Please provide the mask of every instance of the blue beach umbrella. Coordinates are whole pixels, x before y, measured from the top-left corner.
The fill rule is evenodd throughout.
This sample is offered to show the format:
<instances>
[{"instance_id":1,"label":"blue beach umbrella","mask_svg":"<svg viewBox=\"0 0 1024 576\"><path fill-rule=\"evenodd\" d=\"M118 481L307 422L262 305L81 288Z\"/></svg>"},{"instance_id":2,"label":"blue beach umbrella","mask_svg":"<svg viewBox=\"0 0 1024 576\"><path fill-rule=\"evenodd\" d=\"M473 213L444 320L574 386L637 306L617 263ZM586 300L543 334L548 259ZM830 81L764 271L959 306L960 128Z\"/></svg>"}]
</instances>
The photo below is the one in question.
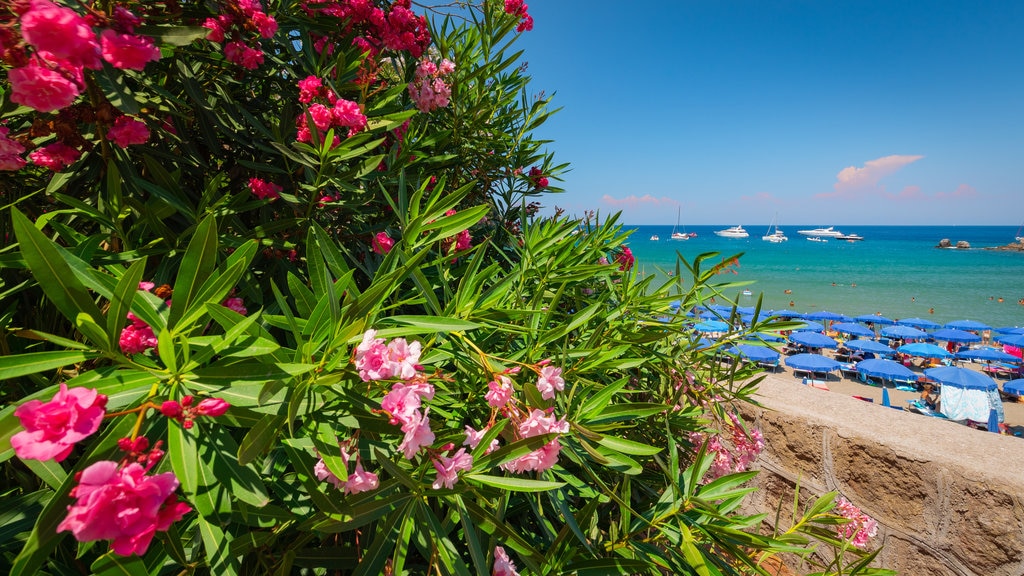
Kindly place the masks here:
<instances>
[{"instance_id":1,"label":"blue beach umbrella","mask_svg":"<svg viewBox=\"0 0 1024 576\"><path fill-rule=\"evenodd\" d=\"M799 329L801 331L807 331L820 332L824 330L824 326L818 322L810 321L803 321L804 327Z\"/></svg>"},{"instance_id":2,"label":"blue beach umbrella","mask_svg":"<svg viewBox=\"0 0 1024 576\"><path fill-rule=\"evenodd\" d=\"M740 314L747 314L752 315L756 311L755 307L738 306L736 310ZM762 309L762 315L767 316L766 311Z\"/></svg>"},{"instance_id":3,"label":"blue beach umbrella","mask_svg":"<svg viewBox=\"0 0 1024 576\"><path fill-rule=\"evenodd\" d=\"M891 407L891 402L889 394L888 388L882 387L882 394L881 405L884 407Z\"/></svg>"},{"instance_id":4,"label":"blue beach umbrella","mask_svg":"<svg viewBox=\"0 0 1024 576\"><path fill-rule=\"evenodd\" d=\"M932 338L943 341L952 342L964 343L981 342L981 337L973 333L958 329L942 328L931 333Z\"/></svg>"},{"instance_id":5,"label":"blue beach umbrella","mask_svg":"<svg viewBox=\"0 0 1024 576\"><path fill-rule=\"evenodd\" d=\"M873 337L875 332L859 324L847 322L833 324L832 329L842 333L854 336L869 337Z\"/></svg>"},{"instance_id":6,"label":"blue beach umbrella","mask_svg":"<svg viewBox=\"0 0 1024 576\"><path fill-rule=\"evenodd\" d=\"M1024 328L1020 327L1010 326L992 329L996 332L1000 334L1024 334Z\"/></svg>"},{"instance_id":7,"label":"blue beach umbrella","mask_svg":"<svg viewBox=\"0 0 1024 576\"><path fill-rule=\"evenodd\" d=\"M850 317L845 316L845 315L825 310L820 311L816 311L804 314L804 318L812 320L841 321L844 321Z\"/></svg>"},{"instance_id":8,"label":"blue beach umbrella","mask_svg":"<svg viewBox=\"0 0 1024 576\"><path fill-rule=\"evenodd\" d=\"M1016 347L1024 347L1024 334L1006 334L1008 335L1003 335L996 338L997 341L1005 345Z\"/></svg>"},{"instance_id":9,"label":"blue beach umbrella","mask_svg":"<svg viewBox=\"0 0 1024 576\"><path fill-rule=\"evenodd\" d=\"M762 340L768 342L784 342L785 338L780 335L776 333L764 332L758 332L750 335L749 339Z\"/></svg>"},{"instance_id":10,"label":"blue beach umbrella","mask_svg":"<svg viewBox=\"0 0 1024 576\"><path fill-rule=\"evenodd\" d=\"M882 328L881 334L886 337L906 339L909 338L918 339L927 337L927 333L921 330L909 326L897 325Z\"/></svg>"},{"instance_id":11,"label":"blue beach umbrella","mask_svg":"<svg viewBox=\"0 0 1024 576\"><path fill-rule=\"evenodd\" d=\"M1009 381L1003 384L1003 392L1018 396L1024 396L1024 378Z\"/></svg>"},{"instance_id":12,"label":"blue beach umbrella","mask_svg":"<svg viewBox=\"0 0 1024 576\"><path fill-rule=\"evenodd\" d=\"M948 386L965 389L989 391L998 389L997 383L990 377L980 372L971 369L948 366L942 367L926 369L924 373L927 377L938 382L944 386Z\"/></svg>"},{"instance_id":13,"label":"blue beach umbrella","mask_svg":"<svg viewBox=\"0 0 1024 576\"><path fill-rule=\"evenodd\" d=\"M907 355L928 358L932 358L943 359L952 357L951 353L940 347L933 344L922 342L911 343L899 347L897 351Z\"/></svg>"},{"instance_id":14,"label":"blue beach umbrella","mask_svg":"<svg viewBox=\"0 0 1024 576\"><path fill-rule=\"evenodd\" d=\"M860 339L846 342L846 346L851 349L883 355L891 355L896 351L889 346L873 340Z\"/></svg>"},{"instance_id":15,"label":"blue beach umbrella","mask_svg":"<svg viewBox=\"0 0 1024 576\"><path fill-rule=\"evenodd\" d=\"M980 360L992 362L1020 362L1022 359L997 349L985 347L957 352L955 355L957 359L961 359Z\"/></svg>"},{"instance_id":16,"label":"blue beach umbrella","mask_svg":"<svg viewBox=\"0 0 1024 576\"><path fill-rule=\"evenodd\" d=\"M837 348L838 344L835 340L818 332L804 331L795 332L790 335L790 341L813 348Z\"/></svg>"},{"instance_id":17,"label":"blue beach umbrella","mask_svg":"<svg viewBox=\"0 0 1024 576\"><path fill-rule=\"evenodd\" d=\"M878 325L895 325L896 321L880 315L868 314L855 317L854 320L864 323L872 323Z\"/></svg>"},{"instance_id":18,"label":"blue beach umbrella","mask_svg":"<svg viewBox=\"0 0 1024 576\"><path fill-rule=\"evenodd\" d=\"M784 363L789 367L798 370L813 372L830 372L839 369L842 364L832 359L819 354L807 353L803 353L787 357Z\"/></svg>"},{"instance_id":19,"label":"blue beach umbrella","mask_svg":"<svg viewBox=\"0 0 1024 576\"><path fill-rule=\"evenodd\" d=\"M987 426L987 432L1000 433L999 422L999 418L997 410L995 408L991 408L989 412L989 416Z\"/></svg>"},{"instance_id":20,"label":"blue beach umbrella","mask_svg":"<svg viewBox=\"0 0 1024 576\"><path fill-rule=\"evenodd\" d=\"M729 330L729 324L725 322L716 320L708 320L701 322L694 325L694 329L701 332L724 332Z\"/></svg>"},{"instance_id":21,"label":"blue beach umbrella","mask_svg":"<svg viewBox=\"0 0 1024 576\"><path fill-rule=\"evenodd\" d=\"M738 344L735 348L741 356L755 362L774 362L780 357L780 353L766 346L750 344Z\"/></svg>"},{"instance_id":22,"label":"blue beach umbrella","mask_svg":"<svg viewBox=\"0 0 1024 576\"><path fill-rule=\"evenodd\" d=\"M869 359L856 363L856 372L869 376L890 380L898 379L903 380L916 380L918 375L905 366L895 361L882 359Z\"/></svg>"},{"instance_id":23,"label":"blue beach umbrella","mask_svg":"<svg viewBox=\"0 0 1024 576\"><path fill-rule=\"evenodd\" d=\"M944 324L944 328L948 328L962 330L980 331L981 330L991 330L990 326L981 322L970 320L959 320Z\"/></svg>"},{"instance_id":24,"label":"blue beach umbrella","mask_svg":"<svg viewBox=\"0 0 1024 576\"><path fill-rule=\"evenodd\" d=\"M774 312L773 315L779 318L803 318L804 314L796 311L790 310L780 310Z\"/></svg>"},{"instance_id":25,"label":"blue beach umbrella","mask_svg":"<svg viewBox=\"0 0 1024 576\"><path fill-rule=\"evenodd\" d=\"M898 325L909 326L925 330L929 329L933 329L941 327L939 323L929 320L921 318L909 318L905 319L897 320L896 324Z\"/></svg>"}]
</instances>

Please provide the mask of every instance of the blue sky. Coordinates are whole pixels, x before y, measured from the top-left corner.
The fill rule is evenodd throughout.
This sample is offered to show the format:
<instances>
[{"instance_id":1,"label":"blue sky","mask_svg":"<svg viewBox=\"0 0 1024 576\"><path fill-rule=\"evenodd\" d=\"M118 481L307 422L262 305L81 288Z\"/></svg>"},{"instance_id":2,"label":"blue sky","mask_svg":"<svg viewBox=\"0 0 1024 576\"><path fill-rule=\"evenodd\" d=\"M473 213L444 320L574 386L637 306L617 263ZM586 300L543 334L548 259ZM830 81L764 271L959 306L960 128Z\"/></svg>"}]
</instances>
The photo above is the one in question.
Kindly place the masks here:
<instances>
[{"instance_id":1,"label":"blue sky","mask_svg":"<svg viewBox=\"0 0 1024 576\"><path fill-rule=\"evenodd\" d=\"M527 3L536 25L517 45L525 50L532 90L555 94L554 105L564 107L537 134L556 141L550 146L559 161L573 164L562 183L566 193L545 198L548 213L556 204L577 215L588 209L623 212L623 221L632 224L672 224L681 205L684 224L766 224L777 211L781 224L979 224L1020 225L1024 214L1024 0L947 1L803 0L712 0L647 3L570 0L534 0Z\"/></svg>"}]
</instances>

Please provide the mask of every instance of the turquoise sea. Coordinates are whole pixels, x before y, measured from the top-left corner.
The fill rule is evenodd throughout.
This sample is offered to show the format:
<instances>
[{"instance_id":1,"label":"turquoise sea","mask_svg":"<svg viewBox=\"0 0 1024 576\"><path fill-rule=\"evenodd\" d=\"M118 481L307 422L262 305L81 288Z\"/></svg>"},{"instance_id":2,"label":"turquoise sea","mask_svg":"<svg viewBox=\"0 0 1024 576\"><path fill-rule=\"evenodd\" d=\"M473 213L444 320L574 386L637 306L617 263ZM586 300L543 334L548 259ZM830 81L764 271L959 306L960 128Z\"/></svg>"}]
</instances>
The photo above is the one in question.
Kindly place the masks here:
<instances>
[{"instance_id":1,"label":"turquoise sea","mask_svg":"<svg viewBox=\"0 0 1024 576\"><path fill-rule=\"evenodd\" d=\"M862 235L865 241L849 242L831 239L827 242L813 242L796 233L798 229L813 229L821 225L791 225L782 227L790 241L775 244L761 240L769 226L743 224L750 235L749 239L718 238L713 232L736 225L688 226L685 231L697 233L697 237L686 241L669 240L673 226L625 226L634 231L628 243L637 259L640 274L662 276L673 269L677 251L689 260L704 252L719 252L714 262L742 253L736 273L719 276L724 280L751 281L752 296L742 296L738 289L727 295L745 306L753 306L759 293L764 293L764 308L789 309L800 311L829 310L853 316L878 313L893 319L919 317L942 323L965 319L977 320L995 326L1024 326L1024 306L1018 302L1024 297L1024 253L983 249L1009 244L1019 232L1014 226L836 226L840 231ZM940 249L935 247L944 237L954 244L961 239L970 243L971 249ZM649 240L654 233L660 237L659 241Z\"/></svg>"}]
</instances>

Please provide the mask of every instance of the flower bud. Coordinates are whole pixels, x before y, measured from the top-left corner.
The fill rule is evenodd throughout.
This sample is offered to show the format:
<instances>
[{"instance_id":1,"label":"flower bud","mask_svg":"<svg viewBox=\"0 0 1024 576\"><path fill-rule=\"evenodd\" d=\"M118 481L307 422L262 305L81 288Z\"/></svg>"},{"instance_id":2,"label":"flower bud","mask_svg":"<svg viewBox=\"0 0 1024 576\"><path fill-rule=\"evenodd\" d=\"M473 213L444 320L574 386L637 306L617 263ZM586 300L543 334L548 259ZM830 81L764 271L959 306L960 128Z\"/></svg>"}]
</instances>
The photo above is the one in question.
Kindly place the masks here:
<instances>
[{"instance_id":1,"label":"flower bud","mask_svg":"<svg viewBox=\"0 0 1024 576\"><path fill-rule=\"evenodd\" d=\"M223 416L231 405L226 401L219 398L208 398L201 401L196 408L196 414L201 415L214 417Z\"/></svg>"},{"instance_id":2,"label":"flower bud","mask_svg":"<svg viewBox=\"0 0 1024 576\"><path fill-rule=\"evenodd\" d=\"M160 408L161 413L165 416L171 418L179 418L182 414L182 407L180 403L174 400L168 400L163 402Z\"/></svg>"}]
</instances>

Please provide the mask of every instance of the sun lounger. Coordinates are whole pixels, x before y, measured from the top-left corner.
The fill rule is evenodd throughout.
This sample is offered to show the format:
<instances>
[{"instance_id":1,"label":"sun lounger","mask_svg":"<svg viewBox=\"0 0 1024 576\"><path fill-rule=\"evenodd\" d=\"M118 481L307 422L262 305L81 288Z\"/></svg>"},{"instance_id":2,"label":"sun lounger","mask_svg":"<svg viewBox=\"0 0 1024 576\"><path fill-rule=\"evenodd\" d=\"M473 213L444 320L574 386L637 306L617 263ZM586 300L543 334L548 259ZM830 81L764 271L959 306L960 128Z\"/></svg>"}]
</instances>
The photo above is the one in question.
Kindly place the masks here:
<instances>
[{"instance_id":1,"label":"sun lounger","mask_svg":"<svg viewBox=\"0 0 1024 576\"><path fill-rule=\"evenodd\" d=\"M808 378L804 377L802 381L803 384L811 387L823 390L828 391L830 390L827 384L824 380L819 380L812 378Z\"/></svg>"}]
</instances>

